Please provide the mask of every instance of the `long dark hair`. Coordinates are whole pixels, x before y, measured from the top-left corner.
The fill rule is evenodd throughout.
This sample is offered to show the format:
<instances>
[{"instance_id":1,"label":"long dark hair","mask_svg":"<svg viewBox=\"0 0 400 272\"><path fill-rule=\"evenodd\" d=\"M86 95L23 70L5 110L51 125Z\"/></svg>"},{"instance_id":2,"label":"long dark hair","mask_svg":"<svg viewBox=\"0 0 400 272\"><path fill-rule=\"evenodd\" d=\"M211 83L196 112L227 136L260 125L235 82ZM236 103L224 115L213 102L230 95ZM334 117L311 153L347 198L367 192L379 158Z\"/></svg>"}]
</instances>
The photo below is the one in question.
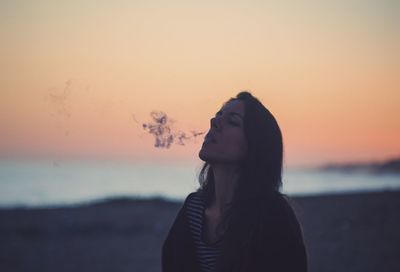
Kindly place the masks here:
<instances>
[{"instance_id":1,"label":"long dark hair","mask_svg":"<svg viewBox=\"0 0 400 272\"><path fill-rule=\"evenodd\" d=\"M283 144L281 131L275 118L265 106L255 97L250 92L244 91L237 94L236 98L230 98L225 104L233 100L239 100L243 101L245 106L244 125L244 130L245 136L248 146L248 153L243 165L243 175L247 177L245 184L239 182L236 194L238 198L251 198L257 196L268 194L272 191L279 191L282 185ZM209 163L205 162L200 172L199 177L200 189L204 192L209 202L214 192L214 182L213 173Z\"/></svg>"},{"instance_id":2,"label":"long dark hair","mask_svg":"<svg viewBox=\"0 0 400 272\"><path fill-rule=\"evenodd\" d=\"M244 127L245 136L248 146L247 156L242 164L241 175L235 188L234 195L229 207L223 215L221 220L217 228L217 232L223 237L225 237L225 231L230 233L230 238L246 240L255 229L249 226L257 221L257 211L260 200L270 200L269 205L275 205L272 200L279 198L289 200L287 196L280 192L282 185L283 151L282 133L275 118L269 110L255 97L249 91L242 91L234 97L229 99L226 103L236 99L241 101L245 104ZM198 178L200 186L197 191L203 195L206 201L206 206L208 206L212 200L214 195L214 177L212 168L210 164L205 162L201 168ZM233 247L238 247L241 245L230 243L225 249L234 250Z\"/></svg>"}]
</instances>

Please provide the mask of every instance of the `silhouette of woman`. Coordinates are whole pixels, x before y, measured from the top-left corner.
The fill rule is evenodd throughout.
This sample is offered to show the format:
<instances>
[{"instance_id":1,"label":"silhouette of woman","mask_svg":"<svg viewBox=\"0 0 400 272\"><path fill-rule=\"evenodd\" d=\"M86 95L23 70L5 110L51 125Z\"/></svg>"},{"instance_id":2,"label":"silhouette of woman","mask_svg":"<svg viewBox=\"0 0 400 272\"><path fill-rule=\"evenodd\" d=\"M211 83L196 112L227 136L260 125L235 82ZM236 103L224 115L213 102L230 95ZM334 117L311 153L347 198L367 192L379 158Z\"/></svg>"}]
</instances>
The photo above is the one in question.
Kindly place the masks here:
<instances>
[{"instance_id":1,"label":"silhouette of woman","mask_svg":"<svg viewBox=\"0 0 400 272\"><path fill-rule=\"evenodd\" d=\"M260 101L249 92L243 91L227 101L211 120L211 127L206 136L199 154L200 159L205 162L199 174L199 188L187 196L172 225L162 247L162 272L231 272L240 271L255 272L259 271L284 272L307 272L307 256L301 226L289 202L289 198L280 191L282 184L282 172L283 148L281 131L274 117L263 105Z\"/></svg>"}]
</instances>

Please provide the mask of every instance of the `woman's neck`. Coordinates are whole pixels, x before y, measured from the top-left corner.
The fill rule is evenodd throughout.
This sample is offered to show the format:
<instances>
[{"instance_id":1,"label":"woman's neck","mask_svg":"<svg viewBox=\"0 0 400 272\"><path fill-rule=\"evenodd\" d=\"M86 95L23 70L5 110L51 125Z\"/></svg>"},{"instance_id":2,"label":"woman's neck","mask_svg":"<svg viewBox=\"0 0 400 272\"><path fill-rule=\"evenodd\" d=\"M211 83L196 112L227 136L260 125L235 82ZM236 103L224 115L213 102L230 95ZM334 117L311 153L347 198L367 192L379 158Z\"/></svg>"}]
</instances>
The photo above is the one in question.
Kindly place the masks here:
<instances>
[{"instance_id":1,"label":"woman's neck","mask_svg":"<svg viewBox=\"0 0 400 272\"><path fill-rule=\"evenodd\" d=\"M229 204L233 197L234 192L240 173L240 169L237 165L229 164L213 164L211 165L214 176L214 186L215 190L214 194L214 198L211 205L221 214L223 213L227 205Z\"/></svg>"}]
</instances>

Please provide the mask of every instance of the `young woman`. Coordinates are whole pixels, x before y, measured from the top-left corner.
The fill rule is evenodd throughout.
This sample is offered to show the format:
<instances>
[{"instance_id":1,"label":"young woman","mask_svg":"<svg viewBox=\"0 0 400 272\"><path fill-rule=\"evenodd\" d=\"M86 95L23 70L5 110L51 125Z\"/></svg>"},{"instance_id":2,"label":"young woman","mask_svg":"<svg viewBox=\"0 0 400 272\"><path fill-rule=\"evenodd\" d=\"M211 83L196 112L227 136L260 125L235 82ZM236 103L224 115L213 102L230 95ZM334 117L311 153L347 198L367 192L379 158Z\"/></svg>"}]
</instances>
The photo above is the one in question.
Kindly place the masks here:
<instances>
[{"instance_id":1,"label":"young woman","mask_svg":"<svg viewBox=\"0 0 400 272\"><path fill-rule=\"evenodd\" d=\"M162 272L245 272L269 271L274 272L307 272L307 255L300 224L288 201L288 197L280 192L282 177L283 148L281 131L273 115L250 92L240 92L236 97L228 100L211 120L211 125L198 156L205 162L199 174L200 188L187 196L170 230L162 248Z\"/></svg>"}]
</instances>

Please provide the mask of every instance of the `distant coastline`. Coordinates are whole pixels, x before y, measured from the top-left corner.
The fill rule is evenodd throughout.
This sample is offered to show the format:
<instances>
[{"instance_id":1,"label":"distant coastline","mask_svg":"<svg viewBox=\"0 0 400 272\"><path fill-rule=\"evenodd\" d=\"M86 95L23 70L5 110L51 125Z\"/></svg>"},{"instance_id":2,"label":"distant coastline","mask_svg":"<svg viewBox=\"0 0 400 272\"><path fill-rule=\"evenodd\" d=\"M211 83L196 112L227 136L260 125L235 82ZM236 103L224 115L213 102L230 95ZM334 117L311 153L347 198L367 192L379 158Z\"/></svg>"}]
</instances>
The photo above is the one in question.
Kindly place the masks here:
<instances>
[{"instance_id":1,"label":"distant coastline","mask_svg":"<svg viewBox=\"0 0 400 272\"><path fill-rule=\"evenodd\" d=\"M322 165L317 167L318 170L327 171L339 171L348 173L359 172L364 172L374 174L384 174L388 173L393 174L400 174L400 157L398 158L388 159L388 160L381 162L346 163L330 163Z\"/></svg>"}]
</instances>

